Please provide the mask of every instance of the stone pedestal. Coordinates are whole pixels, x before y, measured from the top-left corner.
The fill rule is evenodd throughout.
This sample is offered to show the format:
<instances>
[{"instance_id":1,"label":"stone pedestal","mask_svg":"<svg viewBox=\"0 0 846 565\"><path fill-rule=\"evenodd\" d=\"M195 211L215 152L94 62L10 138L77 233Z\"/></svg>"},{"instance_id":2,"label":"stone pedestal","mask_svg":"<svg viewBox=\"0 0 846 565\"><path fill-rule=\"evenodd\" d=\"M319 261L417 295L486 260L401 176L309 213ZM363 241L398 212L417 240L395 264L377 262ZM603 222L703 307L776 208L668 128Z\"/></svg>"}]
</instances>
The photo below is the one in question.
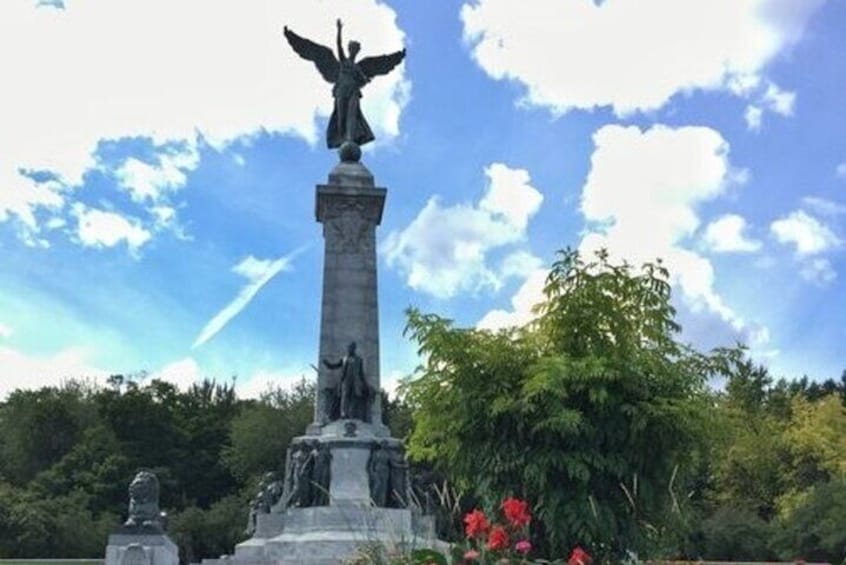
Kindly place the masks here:
<instances>
[{"instance_id":1,"label":"stone pedestal","mask_svg":"<svg viewBox=\"0 0 846 565\"><path fill-rule=\"evenodd\" d=\"M391 436L382 419L380 389L376 238L376 228L381 222L386 190L375 186L373 177L362 164L341 162L332 170L327 184L316 186L316 220L322 224L325 244L315 419L304 435L294 439L287 453L286 477L296 468L304 468L303 453L331 453L331 459L328 501L319 497L320 506L296 507L315 502L294 487L294 478L286 479L286 492L269 513L256 515L256 530L253 537L237 545L233 556L203 560L203 565L335 565L343 563L369 547L388 553L406 553L419 548L431 548L446 552L448 545L436 539L434 521L409 504L407 466L401 453L402 443ZM327 358L332 364L344 355L350 342L356 342L367 384L374 393L364 419L332 419L329 394L338 386L339 371L326 368L322 361ZM393 507L378 507L372 501L369 469L373 449L387 450L391 457L387 479L382 471L378 475L391 487L386 496L385 482L377 482L380 502ZM289 498L287 490L294 488L296 496ZM286 501L296 506L286 508Z\"/></svg>"},{"instance_id":2,"label":"stone pedestal","mask_svg":"<svg viewBox=\"0 0 846 565\"><path fill-rule=\"evenodd\" d=\"M105 565L179 565L178 548L166 534L147 534L117 533L109 536L105 559Z\"/></svg>"},{"instance_id":3,"label":"stone pedestal","mask_svg":"<svg viewBox=\"0 0 846 565\"><path fill-rule=\"evenodd\" d=\"M361 163L340 163L331 171L328 184L316 186L315 218L322 224L325 243L318 366L318 389L314 423L306 433L317 435L321 426L329 422L329 408L325 391L337 387L339 374L325 367L322 359L337 360L345 354L348 344L354 341L363 360L365 376L372 391L380 391L376 237L376 227L380 224L387 190L375 186L373 177ZM381 398L376 393L369 408L369 422L378 427L382 425Z\"/></svg>"}]
</instances>

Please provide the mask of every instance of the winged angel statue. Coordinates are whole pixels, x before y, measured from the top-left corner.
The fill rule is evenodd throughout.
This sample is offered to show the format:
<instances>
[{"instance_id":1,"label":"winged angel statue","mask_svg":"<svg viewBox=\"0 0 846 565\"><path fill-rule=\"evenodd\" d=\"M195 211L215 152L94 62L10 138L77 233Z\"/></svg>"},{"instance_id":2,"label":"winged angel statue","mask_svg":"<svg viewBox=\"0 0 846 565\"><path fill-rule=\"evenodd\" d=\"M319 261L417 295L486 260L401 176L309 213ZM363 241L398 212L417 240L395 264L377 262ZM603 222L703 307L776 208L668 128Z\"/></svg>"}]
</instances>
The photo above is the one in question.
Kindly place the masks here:
<instances>
[{"instance_id":1,"label":"winged angel statue","mask_svg":"<svg viewBox=\"0 0 846 565\"><path fill-rule=\"evenodd\" d=\"M358 146L373 141L374 135L363 115L360 107L361 89L375 76L387 74L403 60L406 54L405 49L390 54L371 57L356 61L361 45L356 41L349 41L347 55L344 51L342 40L342 21L337 19L337 59L331 49L302 37L285 27L284 34L292 48L300 57L313 62L324 79L333 84L332 94L335 100L335 106L327 128L327 147L337 148L350 142L355 145L352 150L359 155Z\"/></svg>"}]
</instances>

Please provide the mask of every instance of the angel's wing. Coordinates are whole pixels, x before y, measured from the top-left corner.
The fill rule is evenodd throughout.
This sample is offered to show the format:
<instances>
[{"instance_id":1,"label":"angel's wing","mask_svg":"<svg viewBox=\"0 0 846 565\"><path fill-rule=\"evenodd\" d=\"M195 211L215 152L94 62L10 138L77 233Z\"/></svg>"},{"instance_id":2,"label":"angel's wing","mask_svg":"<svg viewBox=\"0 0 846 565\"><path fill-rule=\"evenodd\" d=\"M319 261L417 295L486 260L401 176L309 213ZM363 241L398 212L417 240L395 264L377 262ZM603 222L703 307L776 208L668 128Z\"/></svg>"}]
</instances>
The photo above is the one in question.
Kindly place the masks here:
<instances>
[{"instance_id":1,"label":"angel's wing","mask_svg":"<svg viewBox=\"0 0 846 565\"><path fill-rule=\"evenodd\" d=\"M312 61L316 66L323 78L330 83L334 83L338 76L340 65L333 52L330 48L311 41L298 35L285 26L284 33L286 38L291 46L298 55L303 58Z\"/></svg>"},{"instance_id":2,"label":"angel's wing","mask_svg":"<svg viewBox=\"0 0 846 565\"><path fill-rule=\"evenodd\" d=\"M394 68L404 59L406 53L405 49L390 54L365 58L358 62L359 67L368 78L389 73Z\"/></svg>"}]
</instances>

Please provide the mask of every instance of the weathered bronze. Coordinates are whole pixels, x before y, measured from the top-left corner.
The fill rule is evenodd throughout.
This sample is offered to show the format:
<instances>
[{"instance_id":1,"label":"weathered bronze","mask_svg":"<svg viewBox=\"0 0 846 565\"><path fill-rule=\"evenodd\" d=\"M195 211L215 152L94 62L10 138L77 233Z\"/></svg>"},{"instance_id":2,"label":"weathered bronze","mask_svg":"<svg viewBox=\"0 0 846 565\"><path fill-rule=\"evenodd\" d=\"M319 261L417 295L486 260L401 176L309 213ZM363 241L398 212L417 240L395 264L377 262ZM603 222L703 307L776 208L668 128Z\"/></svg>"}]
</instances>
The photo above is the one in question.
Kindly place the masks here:
<instances>
[{"instance_id":1,"label":"weathered bronze","mask_svg":"<svg viewBox=\"0 0 846 565\"><path fill-rule=\"evenodd\" d=\"M390 505L399 508L404 508L408 506L409 482L408 484L409 464L401 447L393 449L390 453Z\"/></svg>"},{"instance_id":2,"label":"weathered bronze","mask_svg":"<svg viewBox=\"0 0 846 565\"><path fill-rule=\"evenodd\" d=\"M330 362L324 358L323 362L326 367L333 370L341 369L341 375L336 390L335 398L340 400L340 404L337 414L334 409L330 409L330 420L343 419L356 419L369 422L368 405L371 392L365 376L363 360L356 352L356 342L351 342L348 347L347 355L337 362Z\"/></svg>"},{"instance_id":3,"label":"weathered bronze","mask_svg":"<svg viewBox=\"0 0 846 565\"><path fill-rule=\"evenodd\" d=\"M284 33L290 45L299 56L314 63L323 78L334 85L332 91L336 103L327 128L327 147L332 148L341 147L342 160L357 161L360 156L360 146L374 140L373 132L364 117L360 107L361 89L375 76L387 74L405 58L405 49L390 54L371 57L356 61L361 45L355 41L349 41L348 53L344 52L342 37L342 21L337 19L337 58L330 48L313 42L298 35L285 26Z\"/></svg>"},{"instance_id":4,"label":"weathered bronze","mask_svg":"<svg viewBox=\"0 0 846 565\"><path fill-rule=\"evenodd\" d=\"M312 495L311 506L324 506L329 505L330 498L331 468L332 455L328 446L319 442L312 451L311 457L315 460L312 473Z\"/></svg>"},{"instance_id":5,"label":"weathered bronze","mask_svg":"<svg viewBox=\"0 0 846 565\"><path fill-rule=\"evenodd\" d=\"M378 444L374 445L368 465L371 500L376 507L386 507L388 504L388 492L390 481L390 456L387 441L382 439Z\"/></svg>"}]
</instances>

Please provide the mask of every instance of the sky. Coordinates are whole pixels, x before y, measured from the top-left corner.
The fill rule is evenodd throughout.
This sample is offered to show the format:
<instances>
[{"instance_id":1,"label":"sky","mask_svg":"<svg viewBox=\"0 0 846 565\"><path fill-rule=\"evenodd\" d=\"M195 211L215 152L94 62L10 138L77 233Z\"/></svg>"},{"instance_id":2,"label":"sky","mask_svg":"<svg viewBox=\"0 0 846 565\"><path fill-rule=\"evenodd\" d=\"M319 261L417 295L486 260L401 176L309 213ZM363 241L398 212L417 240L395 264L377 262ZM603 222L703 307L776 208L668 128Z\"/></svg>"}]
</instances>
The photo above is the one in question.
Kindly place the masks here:
<instances>
[{"instance_id":1,"label":"sky","mask_svg":"<svg viewBox=\"0 0 846 565\"><path fill-rule=\"evenodd\" d=\"M185 386L204 377L232 380L243 397L314 375L318 346L323 240L314 216L314 187L325 182L338 156L325 148L324 133L332 105L331 86L283 41L283 26L325 45L334 45L335 18L343 18L345 38L361 41L363 57L407 48L407 59L397 70L366 85L361 105L378 139L365 148L363 161L388 194L378 238L382 386L390 390L419 363L415 345L402 336L408 306L452 318L458 325L493 329L528 321L555 252L568 246L589 253L600 248L636 264L661 258L670 270L683 339L701 349L740 342L777 377L838 378L846 367L846 112L846 2L834 0L495 0L302 0L2 0L0 9L0 399L14 389L57 384L73 376L101 382L110 374L145 374Z\"/></svg>"}]
</instances>

